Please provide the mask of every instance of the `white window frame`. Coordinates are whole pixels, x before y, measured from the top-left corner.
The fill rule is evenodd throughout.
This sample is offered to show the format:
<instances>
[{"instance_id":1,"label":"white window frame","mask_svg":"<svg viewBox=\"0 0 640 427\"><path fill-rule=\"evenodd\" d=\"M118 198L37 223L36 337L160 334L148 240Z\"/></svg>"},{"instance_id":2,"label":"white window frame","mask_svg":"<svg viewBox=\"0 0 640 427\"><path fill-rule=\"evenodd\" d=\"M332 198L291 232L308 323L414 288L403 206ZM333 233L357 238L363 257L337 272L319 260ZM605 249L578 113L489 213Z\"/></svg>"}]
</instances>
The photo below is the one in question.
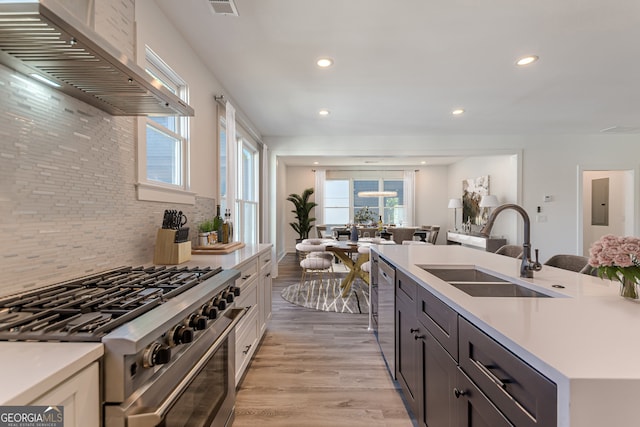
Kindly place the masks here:
<instances>
[{"instance_id":1,"label":"white window frame","mask_svg":"<svg viewBox=\"0 0 640 427\"><path fill-rule=\"evenodd\" d=\"M187 204L195 204L195 193L190 191L190 117L176 117L176 132L159 124L150 117L144 117L138 118L137 128L138 136L138 181L136 185L138 200L154 201ZM180 140L180 169L179 174L180 184L176 185L148 179L147 174L147 129L148 125L158 130ZM154 52L147 46L145 50L145 67L149 74L159 79L166 88L188 103L189 93L187 83ZM175 169L172 173L178 173Z\"/></svg>"},{"instance_id":2,"label":"white window frame","mask_svg":"<svg viewBox=\"0 0 640 427\"><path fill-rule=\"evenodd\" d=\"M242 132L237 132L238 155L237 178L236 216L237 232L235 237L240 239L247 244L258 244L260 234L259 221L260 212L259 171L260 152L257 147L249 140L242 135ZM252 159L251 163L252 169L249 177L253 182L251 187L253 194L249 197L243 193L245 172L243 161L243 152L245 149L251 153ZM248 208L253 208L255 213L255 223L250 233L247 229L249 225L244 215Z\"/></svg>"}]
</instances>

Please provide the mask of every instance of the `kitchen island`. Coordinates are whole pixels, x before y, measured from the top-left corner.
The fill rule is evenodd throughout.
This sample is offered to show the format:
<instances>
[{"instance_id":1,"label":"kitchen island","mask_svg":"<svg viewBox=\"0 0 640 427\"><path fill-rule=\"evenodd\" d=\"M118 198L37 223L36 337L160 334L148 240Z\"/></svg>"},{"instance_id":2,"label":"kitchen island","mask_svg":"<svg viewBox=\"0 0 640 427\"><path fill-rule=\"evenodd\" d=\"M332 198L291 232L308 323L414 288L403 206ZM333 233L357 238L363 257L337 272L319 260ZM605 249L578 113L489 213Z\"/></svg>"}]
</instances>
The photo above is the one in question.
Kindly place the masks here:
<instances>
[{"instance_id":1,"label":"kitchen island","mask_svg":"<svg viewBox=\"0 0 640 427\"><path fill-rule=\"evenodd\" d=\"M373 246L373 252L396 267L396 275L414 282L458 315L458 325L471 324L507 350L554 384L557 390L557 425L564 427L599 427L605 425L620 427L638 425L636 406L637 397L640 393L640 365L634 360L640 349L640 304L621 298L618 294L618 284L587 275L578 274L546 266L531 279L519 279L520 260L457 246L411 246ZM498 297L474 297L419 267L426 266L475 266L549 296L545 298ZM461 345L460 350L461 366L464 353ZM399 293L396 279L396 295Z\"/></svg>"}]
</instances>

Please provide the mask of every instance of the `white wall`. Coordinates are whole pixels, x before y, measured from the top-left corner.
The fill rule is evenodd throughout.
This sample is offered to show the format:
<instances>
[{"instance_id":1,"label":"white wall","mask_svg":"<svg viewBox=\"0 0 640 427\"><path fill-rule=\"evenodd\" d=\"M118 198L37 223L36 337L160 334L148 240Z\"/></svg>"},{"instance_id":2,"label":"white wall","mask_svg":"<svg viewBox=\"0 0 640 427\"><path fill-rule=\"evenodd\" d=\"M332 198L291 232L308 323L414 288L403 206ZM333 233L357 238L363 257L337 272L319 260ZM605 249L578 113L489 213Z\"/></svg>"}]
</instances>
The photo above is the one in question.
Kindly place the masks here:
<instances>
[{"instance_id":1,"label":"white wall","mask_svg":"<svg viewBox=\"0 0 640 427\"><path fill-rule=\"evenodd\" d=\"M288 223L295 222L295 215L292 211L295 205L285 199L292 193L301 194L306 188L315 188L315 175L310 167L300 167L284 166L285 172L284 185L284 192L281 197L278 197L277 201L283 208L284 215L281 216L282 227L284 240L284 252L295 252L295 246L298 235ZM316 229L314 228L310 231L310 235L315 237ZM315 201L315 193L310 197L310 201ZM310 215L315 218L315 208Z\"/></svg>"},{"instance_id":2,"label":"white wall","mask_svg":"<svg viewBox=\"0 0 640 427\"><path fill-rule=\"evenodd\" d=\"M447 207L448 201L448 166L430 166L417 168L415 186L415 216L414 225L439 225L441 228L437 240L437 244L444 244L446 240L446 231L448 227L448 222L449 214L452 214Z\"/></svg>"},{"instance_id":3,"label":"white wall","mask_svg":"<svg viewBox=\"0 0 640 427\"><path fill-rule=\"evenodd\" d=\"M448 198L461 198L463 191L462 187L464 179L484 176L489 176L489 194L496 195L501 204L510 203L518 203L518 184L519 180L517 155L471 157L455 163L449 167L448 184ZM522 238L519 234L520 225L519 215L513 211L502 211L491 232L492 236L505 237L508 244L522 244ZM462 209L457 209L457 223L460 227L462 220ZM450 215L449 228L453 228L453 215Z\"/></svg>"}]
</instances>

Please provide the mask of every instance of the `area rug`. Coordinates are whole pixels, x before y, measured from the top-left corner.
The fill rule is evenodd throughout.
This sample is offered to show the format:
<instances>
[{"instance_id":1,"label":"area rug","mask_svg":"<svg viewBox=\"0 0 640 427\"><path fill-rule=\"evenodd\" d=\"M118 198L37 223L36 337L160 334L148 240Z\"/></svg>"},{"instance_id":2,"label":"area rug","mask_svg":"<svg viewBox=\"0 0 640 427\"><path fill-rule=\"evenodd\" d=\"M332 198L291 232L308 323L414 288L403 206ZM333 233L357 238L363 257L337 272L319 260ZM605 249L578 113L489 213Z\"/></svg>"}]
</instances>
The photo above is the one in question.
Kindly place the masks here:
<instances>
[{"instance_id":1,"label":"area rug","mask_svg":"<svg viewBox=\"0 0 640 427\"><path fill-rule=\"evenodd\" d=\"M369 299L369 290L368 285L360 280L354 281L350 292L344 299L341 294L340 283L341 277L330 280L326 279L322 281L317 280L306 282L303 284L297 283L287 286L282 290L281 295L283 299L293 304L312 309L330 312L362 314L368 313Z\"/></svg>"}]
</instances>

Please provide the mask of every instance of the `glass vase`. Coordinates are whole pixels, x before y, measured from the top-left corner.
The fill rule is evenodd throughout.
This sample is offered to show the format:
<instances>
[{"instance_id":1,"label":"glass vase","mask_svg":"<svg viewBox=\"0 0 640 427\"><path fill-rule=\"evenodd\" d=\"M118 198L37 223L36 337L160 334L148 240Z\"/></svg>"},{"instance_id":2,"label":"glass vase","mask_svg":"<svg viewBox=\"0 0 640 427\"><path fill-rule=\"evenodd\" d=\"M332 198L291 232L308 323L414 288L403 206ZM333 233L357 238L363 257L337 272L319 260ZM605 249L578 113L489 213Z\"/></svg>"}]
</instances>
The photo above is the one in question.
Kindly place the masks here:
<instances>
[{"instance_id":1,"label":"glass vase","mask_svg":"<svg viewBox=\"0 0 640 427\"><path fill-rule=\"evenodd\" d=\"M638 300L639 298L636 281L635 279L630 279L623 277L621 282L620 291L620 296L621 296L627 299L634 300Z\"/></svg>"}]
</instances>

